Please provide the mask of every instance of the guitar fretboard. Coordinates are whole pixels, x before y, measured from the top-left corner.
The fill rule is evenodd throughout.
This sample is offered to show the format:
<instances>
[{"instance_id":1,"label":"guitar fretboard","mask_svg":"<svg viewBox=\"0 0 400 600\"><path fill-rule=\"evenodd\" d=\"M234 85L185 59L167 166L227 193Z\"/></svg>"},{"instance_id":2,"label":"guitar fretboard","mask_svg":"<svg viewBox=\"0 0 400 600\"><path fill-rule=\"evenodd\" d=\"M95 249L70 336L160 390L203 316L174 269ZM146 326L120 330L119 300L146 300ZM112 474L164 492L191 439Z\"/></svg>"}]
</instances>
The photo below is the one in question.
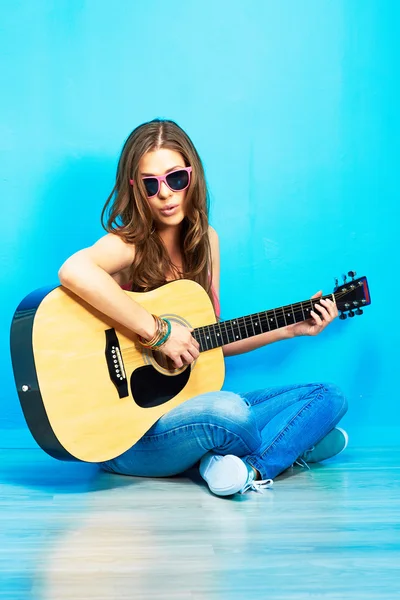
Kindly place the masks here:
<instances>
[{"instance_id":1,"label":"guitar fretboard","mask_svg":"<svg viewBox=\"0 0 400 600\"><path fill-rule=\"evenodd\" d=\"M322 298L312 299L253 314L197 328L196 328L192 334L199 343L201 352L213 349L236 341L241 340L306 320L310 317L310 311L314 310L314 305L319 302ZM323 297L325 299L332 299L334 293Z\"/></svg>"}]
</instances>

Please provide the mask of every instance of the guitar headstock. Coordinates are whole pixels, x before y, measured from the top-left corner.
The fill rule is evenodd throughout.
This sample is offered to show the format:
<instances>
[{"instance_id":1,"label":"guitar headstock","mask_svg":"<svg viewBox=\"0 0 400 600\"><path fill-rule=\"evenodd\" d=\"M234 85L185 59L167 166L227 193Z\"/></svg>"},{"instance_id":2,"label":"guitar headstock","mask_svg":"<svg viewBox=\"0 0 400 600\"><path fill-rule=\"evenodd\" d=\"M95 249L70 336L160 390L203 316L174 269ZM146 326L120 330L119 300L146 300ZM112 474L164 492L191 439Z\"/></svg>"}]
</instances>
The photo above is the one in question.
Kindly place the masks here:
<instances>
[{"instance_id":1,"label":"guitar headstock","mask_svg":"<svg viewBox=\"0 0 400 600\"><path fill-rule=\"evenodd\" d=\"M352 279L348 281L346 276L344 276L344 283L340 286L336 285L334 295L338 309L341 313L339 317L341 320L355 315L361 315L363 312L362 308L367 305L371 304L370 294L366 277L354 278L356 272L350 271L348 274Z\"/></svg>"}]
</instances>

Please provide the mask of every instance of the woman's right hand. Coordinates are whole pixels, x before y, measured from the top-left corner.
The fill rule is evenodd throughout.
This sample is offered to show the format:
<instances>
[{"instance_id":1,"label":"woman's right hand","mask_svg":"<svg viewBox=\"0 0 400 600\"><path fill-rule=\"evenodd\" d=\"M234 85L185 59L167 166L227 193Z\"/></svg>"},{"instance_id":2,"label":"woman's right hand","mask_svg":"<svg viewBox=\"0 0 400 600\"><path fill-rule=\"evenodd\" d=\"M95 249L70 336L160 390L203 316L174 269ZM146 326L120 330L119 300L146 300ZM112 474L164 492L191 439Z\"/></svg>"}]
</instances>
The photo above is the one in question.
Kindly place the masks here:
<instances>
[{"instance_id":1,"label":"woman's right hand","mask_svg":"<svg viewBox=\"0 0 400 600\"><path fill-rule=\"evenodd\" d=\"M161 347L159 351L171 359L176 368L180 368L185 364L191 364L199 355L199 344L191 334L193 332L193 328L188 328L177 323L171 322L171 333L169 338L165 344Z\"/></svg>"}]
</instances>

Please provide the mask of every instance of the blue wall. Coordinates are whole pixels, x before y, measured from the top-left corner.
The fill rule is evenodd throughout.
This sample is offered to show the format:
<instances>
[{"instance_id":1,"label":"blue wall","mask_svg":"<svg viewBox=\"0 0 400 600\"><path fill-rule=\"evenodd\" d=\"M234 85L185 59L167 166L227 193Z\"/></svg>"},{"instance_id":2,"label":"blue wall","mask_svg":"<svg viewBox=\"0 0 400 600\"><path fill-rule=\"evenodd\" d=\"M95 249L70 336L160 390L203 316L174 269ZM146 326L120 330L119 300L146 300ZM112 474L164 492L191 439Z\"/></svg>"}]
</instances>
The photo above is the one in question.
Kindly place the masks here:
<instances>
[{"instance_id":1,"label":"blue wall","mask_svg":"<svg viewBox=\"0 0 400 600\"><path fill-rule=\"evenodd\" d=\"M398 280L394 265L398 207L399 103L396 54L400 3L380 0L279 0L179 1L33 0L0 3L2 93L0 97L0 180L3 223L1 259L1 389L0 444L34 444L26 429L14 387L9 356L9 327L15 306L31 290L57 281L57 270L67 256L103 235L98 216L112 185L118 155L125 138L136 125L157 116L175 119L189 133L203 158L212 198L211 221L220 236L222 267L222 312L225 319L307 298L321 287L327 293L332 289L334 277L350 269L368 276L373 303L361 318L335 323L318 338L300 338L227 360L226 388L240 390L294 381L327 380L337 382L350 398L350 410L344 421L354 445L391 445L399 441L398 400L395 390Z\"/></svg>"}]
</instances>

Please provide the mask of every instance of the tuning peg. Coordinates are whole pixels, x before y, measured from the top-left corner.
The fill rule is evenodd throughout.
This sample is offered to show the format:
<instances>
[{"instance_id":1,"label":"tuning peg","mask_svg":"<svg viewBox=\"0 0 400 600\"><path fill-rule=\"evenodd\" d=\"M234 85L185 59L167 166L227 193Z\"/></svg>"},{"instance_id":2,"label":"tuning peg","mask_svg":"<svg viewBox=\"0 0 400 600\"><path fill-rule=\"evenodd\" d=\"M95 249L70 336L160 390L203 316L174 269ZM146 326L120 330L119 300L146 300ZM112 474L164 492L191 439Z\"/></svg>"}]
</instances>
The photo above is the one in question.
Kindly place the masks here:
<instances>
[{"instance_id":1,"label":"tuning peg","mask_svg":"<svg viewBox=\"0 0 400 600\"><path fill-rule=\"evenodd\" d=\"M361 315L363 314L363 310L359 308L355 311L356 316L357 315Z\"/></svg>"},{"instance_id":2,"label":"tuning peg","mask_svg":"<svg viewBox=\"0 0 400 600\"><path fill-rule=\"evenodd\" d=\"M339 319L344 320L348 317L347 316L345 313L341 312L340 316L339 314Z\"/></svg>"},{"instance_id":3,"label":"tuning peg","mask_svg":"<svg viewBox=\"0 0 400 600\"><path fill-rule=\"evenodd\" d=\"M356 275L356 272L354 271L349 271L348 274L348 276L352 278L353 281Z\"/></svg>"},{"instance_id":4,"label":"tuning peg","mask_svg":"<svg viewBox=\"0 0 400 600\"><path fill-rule=\"evenodd\" d=\"M350 318L354 317L355 314L351 309L348 314L348 315Z\"/></svg>"},{"instance_id":5,"label":"tuning peg","mask_svg":"<svg viewBox=\"0 0 400 600\"><path fill-rule=\"evenodd\" d=\"M335 278L334 281L335 282L334 291L336 291L337 290L339 285L338 278Z\"/></svg>"},{"instance_id":6,"label":"tuning peg","mask_svg":"<svg viewBox=\"0 0 400 600\"><path fill-rule=\"evenodd\" d=\"M343 283L345 284L347 280L347 276L344 274L342 275Z\"/></svg>"}]
</instances>

